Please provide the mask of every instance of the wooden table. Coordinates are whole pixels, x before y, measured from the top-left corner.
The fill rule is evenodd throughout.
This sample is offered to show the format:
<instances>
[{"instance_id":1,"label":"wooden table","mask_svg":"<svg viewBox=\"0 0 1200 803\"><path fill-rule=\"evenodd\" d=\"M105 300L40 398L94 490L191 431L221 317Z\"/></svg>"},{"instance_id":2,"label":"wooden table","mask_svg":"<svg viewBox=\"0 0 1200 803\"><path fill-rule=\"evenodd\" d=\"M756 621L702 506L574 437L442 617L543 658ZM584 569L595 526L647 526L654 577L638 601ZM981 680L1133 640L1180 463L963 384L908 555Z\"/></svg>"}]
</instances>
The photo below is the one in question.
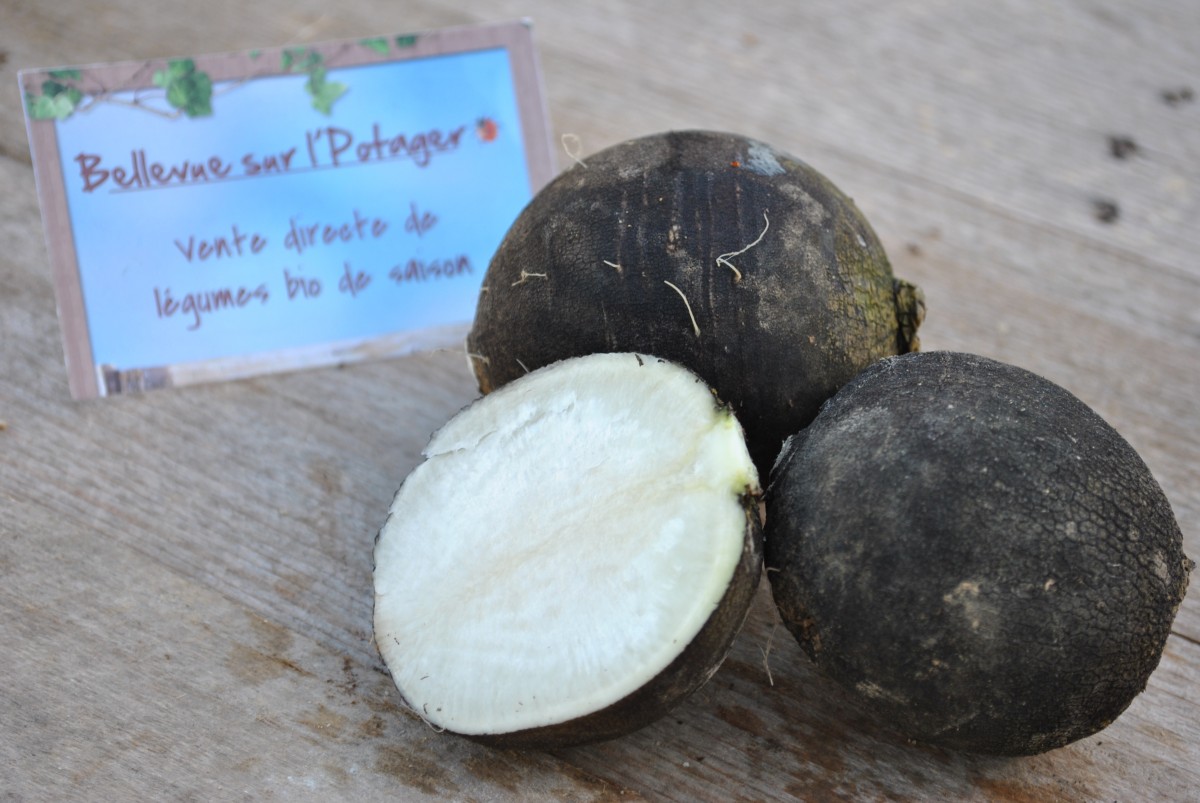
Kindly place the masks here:
<instances>
[{"instance_id":1,"label":"wooden table","mask_svg":"<svg viewBox=\"0 0 1200 803\"><path fill-rule=\"evenodd\" d=\"M534 21L554 135L577 134L586 154L629 137L683 126L738 130L805 158L851 194L879 232L898 274L923 286L929 302L923 347L972 351L1021 365L1057 381L1091 404L1141 452L1174 506L1191 556L1200 556L1200 105L1200 4L1163 0L1134 4L1105 0L942 2L931 0L768 0L759 3L601 2L227 0L149 4L120 0L4 0L0 9L0 539L0 800L458 799L1179 800L1200 798L1200 593L1187 598L1150 686L1110 729L1039 757L1000 761L905 744L815 673L776 619L765 586L724 668L672 716L623 740L551 753L499 753L435 731L400 706L371 641L371 543L391 496L432 431L477 393L462 354L450 352L85 402L70 400L15 72L21 68L186 55L528 17Z\"/></svg>"}]
</instances>

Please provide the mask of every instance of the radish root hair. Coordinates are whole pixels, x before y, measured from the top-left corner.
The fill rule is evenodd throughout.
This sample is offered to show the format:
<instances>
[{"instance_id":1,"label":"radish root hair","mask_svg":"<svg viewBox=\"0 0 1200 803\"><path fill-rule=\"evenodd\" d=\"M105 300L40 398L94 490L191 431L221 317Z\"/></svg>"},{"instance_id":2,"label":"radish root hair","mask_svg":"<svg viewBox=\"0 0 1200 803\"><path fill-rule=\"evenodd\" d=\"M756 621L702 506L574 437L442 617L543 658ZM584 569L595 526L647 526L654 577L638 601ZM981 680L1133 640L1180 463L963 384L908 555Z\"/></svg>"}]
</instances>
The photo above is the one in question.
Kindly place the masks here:
<instances>
[{"instance_id":1,"label":"radish root hair","mask_svg":"<svg viewBox=\"0 0 1200 803\"><path fill-rule=\"evenodd\" d=\"M741 281L742 275L741 271L730 261L730 259L741 255L758 245L766 234L769 228L768 210L764 210L763 214L764 220L764 227L756 239L752 242L739 250L722 254L716 257L716 262L717 266L724 266L729 268L734 274L734 282Z\"/></svg>"},{"instance_id":2,"label":"radish root hair","mask_svg":"<svg viewBox=\"0 0 1200 803\"><path fill-rule=\"evenodd\" d=\"M548 274L544 273L539 273L529 272L523 269L520 271L520 278L512 283L512 286L517 286L526 283L527 279L534 278L548 279Z\"/></svg>"},{"instance_id":3,"label":"radish root hair","mask_svg":"<svg viewBox=\"0 0 1200 803\"><path fill-rule=\"evenodd\" d=\"M580 137L573 133L564 133L561 137L561 143L566 154L570 158L581 167L586 168L586 164L580 157L582 146Z\"/></svg>"},{"instance_id":4,"label":"radish root hair","mask_svg":"<svg viewBox=\"0 0 1200 803\"><path fill-rule=\"evenodd\" d=\"M773 687L774 683L769 663L769 657L773 644L774 637L779 624L776 620L768 637L765 649L759 647L763 657L763 665L766 672L769 685Z\"/></svg>"},{"instance_id":5,"label":"radish root hair","mask_svg":"<svg viewBox=\"0 0 1200 803\"><path fill-rule=\"evenodd\" d=\"M664 279L665 284L677 293L684 303L695 334L699 338L701 332L689 302L681 289L670 281Z\"/></svg>"}]
</instances>

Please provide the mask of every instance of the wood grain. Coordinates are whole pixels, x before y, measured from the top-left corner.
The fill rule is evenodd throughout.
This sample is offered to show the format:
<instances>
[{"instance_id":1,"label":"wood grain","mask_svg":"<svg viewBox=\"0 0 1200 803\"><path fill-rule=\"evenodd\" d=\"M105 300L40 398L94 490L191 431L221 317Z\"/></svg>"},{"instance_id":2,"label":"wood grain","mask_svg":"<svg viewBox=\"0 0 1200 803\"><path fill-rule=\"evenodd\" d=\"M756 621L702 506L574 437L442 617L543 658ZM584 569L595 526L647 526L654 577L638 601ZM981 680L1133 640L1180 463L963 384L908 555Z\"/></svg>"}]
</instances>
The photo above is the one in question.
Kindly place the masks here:
<instances>
[{"instance_id":1,"label":"wood grain","mask_svg":"<svg viewBox=\"0 0 1200 803\"><path fill-rule=\"evenodd\" d=\"M715 127L759 137L806 160L851 193L879 233L899 275L923 285L930 303L922 345L971 351L1023 365L1062 384L1100 411L1143 455L1175 508L1190 555L1200 557L1200 266L1194 257L1200 244L1200 5L1177 2L865 0L756 4L422 0L393 7L364 1L274 0L138 5L129 0L7 1L0 36L0 245L0 716L0 789L6 799L917 800L1192 800L1200 786L1200 595L1189 594L1150 686L1109 729L1069 747L1029 759L999 761L909 745L815 672L777 621L764 587L725 667L674 715L620 741L550 753L495 753L430 729L400 707L371 642L370 545L392 495L433 430L477 394L463 354L453 349L384 361L80 403L70 400L16 78L17 69L217 52L532 17L554 133L578 135L584 155L626 138L669 128Z\"/></svg>"}]
</instances>

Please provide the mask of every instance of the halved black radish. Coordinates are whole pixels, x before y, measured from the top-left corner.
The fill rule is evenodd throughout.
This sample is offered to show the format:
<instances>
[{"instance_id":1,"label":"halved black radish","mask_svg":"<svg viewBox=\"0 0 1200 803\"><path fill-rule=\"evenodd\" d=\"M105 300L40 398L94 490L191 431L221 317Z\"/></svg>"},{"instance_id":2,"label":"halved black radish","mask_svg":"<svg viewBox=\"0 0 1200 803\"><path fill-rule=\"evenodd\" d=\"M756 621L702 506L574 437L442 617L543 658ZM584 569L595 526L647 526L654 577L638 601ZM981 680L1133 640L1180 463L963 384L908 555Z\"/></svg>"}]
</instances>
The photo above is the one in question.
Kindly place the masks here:
<instances>
[{"instance_id":1,"label":"halved black radish","mask_svg":"<svg viewBox=\"0 0 1200 803\"><path fill-rule=\"evenodd\" d=\"M375 547L375 637L381 653L404 700L432 726L493 744L512 747L552 747L613 738L649 724L701 685L716 671L745 618L761 571L760 486L739 422L696 375L675 364L643 354L598 354L561 361L515 380L464 409L433 436L420 463L402 483Z\"/></svg>"}]
</instances>

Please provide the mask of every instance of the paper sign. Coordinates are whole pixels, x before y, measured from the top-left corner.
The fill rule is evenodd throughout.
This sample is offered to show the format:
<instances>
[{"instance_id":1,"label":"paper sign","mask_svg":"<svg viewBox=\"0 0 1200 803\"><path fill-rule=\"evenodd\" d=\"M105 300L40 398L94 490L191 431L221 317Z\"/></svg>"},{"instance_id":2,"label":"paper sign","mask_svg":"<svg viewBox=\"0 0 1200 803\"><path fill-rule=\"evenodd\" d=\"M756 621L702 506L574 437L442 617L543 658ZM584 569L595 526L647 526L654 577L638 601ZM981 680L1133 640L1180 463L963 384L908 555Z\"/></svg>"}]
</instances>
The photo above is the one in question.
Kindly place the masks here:
<instances>
[{"instance_id":1,"label":"paper sign","mask_svg":"<svg viewBox=\"0 0 1200 803\"><path fill-rule=\"evenodd\" d=\"M488 262L514 218L555 169L529 26L519 22L193 58L21 72L21 81L73 396L89 397L397 354L421 348L462 345Z\"/></svg>"}]
</instances>

